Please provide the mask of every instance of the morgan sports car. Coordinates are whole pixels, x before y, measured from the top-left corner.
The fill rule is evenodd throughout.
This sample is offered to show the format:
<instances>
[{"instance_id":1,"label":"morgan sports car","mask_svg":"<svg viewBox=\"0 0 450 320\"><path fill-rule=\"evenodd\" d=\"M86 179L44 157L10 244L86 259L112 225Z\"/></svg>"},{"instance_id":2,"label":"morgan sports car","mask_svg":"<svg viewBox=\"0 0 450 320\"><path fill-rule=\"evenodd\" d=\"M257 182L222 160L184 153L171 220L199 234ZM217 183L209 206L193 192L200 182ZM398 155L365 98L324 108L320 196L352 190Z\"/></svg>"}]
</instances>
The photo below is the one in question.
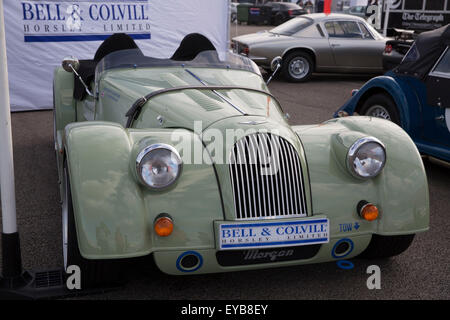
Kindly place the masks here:
<instances>
[{"instance_id":1,"label":"morgan sports car","mask_svg":"<svg viewBox=\"0 0 450 320\"><path fill-rule=\"evenodd\" d=\"M245 57L228 52L218 53L207 38L199 34L188 34L170 59L158 59L146 56L126 34L115 34L103 42L92 60L80 60L68 56L54 72L54 99L55 143L62 201L63 254L65 267L76 265L82 269L82 286L94 286L120 279L125 261L152 256L157 267L167 274L184 275L245 270L327 262L356 257L377 258L398 255L409 247L415 234L429 229L429 201L427 180L419 152L409 136L394 123L373 117L350 117L334 119L318 125L290 126L279 102L270 92L254 62ZM274 59L273 70L280 69L280 59Z\"/></svg>"},{"instance_id":2,"label":"morgan sports car","mask_svg":"<svg viewBox=\"0 0 450 320\"><path fill-rule=\"evenodd\" d=\"M335 117L345 115L357 114L377 117L392 121L401 126L413 139L421 153L450 163L450 28L450 24L439 29L421 33L398 67L382 76L376 77L367 82L360 90L354 92L354 96L342 107L335 113Z\"/></svg>"}]
</instances>

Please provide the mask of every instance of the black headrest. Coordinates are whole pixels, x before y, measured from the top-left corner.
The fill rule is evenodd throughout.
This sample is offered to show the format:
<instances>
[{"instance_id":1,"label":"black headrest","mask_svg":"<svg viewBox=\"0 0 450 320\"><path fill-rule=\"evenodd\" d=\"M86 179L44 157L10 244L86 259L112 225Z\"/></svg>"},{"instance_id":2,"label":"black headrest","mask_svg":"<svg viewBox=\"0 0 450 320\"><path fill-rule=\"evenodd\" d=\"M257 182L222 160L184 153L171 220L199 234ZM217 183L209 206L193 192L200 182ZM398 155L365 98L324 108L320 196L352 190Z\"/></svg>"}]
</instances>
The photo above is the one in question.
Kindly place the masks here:
<instances>
[{"instance_id":1,"label":"black headrest","mask_svg":"<svg viewBox=\"0 0 450 320\"><path fill-rule=\"evenodd\" d=\"M200 53L204 51L216 50L214 46L209 39L202 35L197 33L193 33L186 36L181 42L179 47L171 58L172 60L181 61L190 61L194 59Z\"/></svg>"},{"instance_id":2,"label":"black headrest","mask_svg":"<svg viewBox=\"0 0 450 320\"><path fill-rule=\"evenodd\" d=\"M139 49L134 40L128 35L124 33L116 33L107 38L100 46L95 54L94 61L98 62L102 59L107 55L113 52L122 50L133 49Z\"/></svg>"}]
</instances>

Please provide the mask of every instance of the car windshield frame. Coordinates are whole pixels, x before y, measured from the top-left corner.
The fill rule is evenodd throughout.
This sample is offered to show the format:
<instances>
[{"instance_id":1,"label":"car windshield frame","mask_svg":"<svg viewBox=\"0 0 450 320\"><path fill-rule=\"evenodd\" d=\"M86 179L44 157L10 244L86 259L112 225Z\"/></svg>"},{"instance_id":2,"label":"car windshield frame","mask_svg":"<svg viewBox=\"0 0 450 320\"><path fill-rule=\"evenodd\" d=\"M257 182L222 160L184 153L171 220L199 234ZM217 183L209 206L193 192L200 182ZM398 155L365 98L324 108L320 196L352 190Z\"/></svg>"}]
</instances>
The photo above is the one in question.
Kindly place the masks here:
<instances>
[{"instance_id":1,"label":"car windshield frame","mask_svg":"<svg viewBox=\"0 0 450 320\"><path fill-rule=\"evenodd\" d=\"M443 61L448 62L448 60L450 56L450 45L446 47L446 48L442 54L436 62L431 71L429 75L431 76L445 78L450 78L450 71L445 71L437 70L440 66Z\"/></svg>"},{"instance_id":2,"label":"car windshield frame","mask_svg":"<svg viewBox=\"0 0 450 320\"><path fill-rule=\"evenodd\" d=\"M297 33L314 24L314 20L310 18L302 16L301 16L291 19L277 27L270 30L269 31L270 33L280 35L291 36ZM292 31L288 31L287 32L287 28L291 26L291 30L292 30L292 25L293 27L296 23L299 24L299 27ZM301 27L299 22L300 20L304 20L307 22L302 22Z\"/></svg>"},{"instance_id":3,"label":"car windshield frame","mask_svg":"<svg viewBox=\"0 0 450 320\"><path fill-rule=\"evenodd\" d=\"M187 61L178 61L170 59L164 59L146 56L138 49L131 49L127 50L122 50L110 53L101 60L99 62L96 67L95 76L97 82L104 73L110 70L119 69L159 68L167 68L171 67L186 68L206 68L229 69L246 71L261 75L260 71L256 64L249 58L229 52L224 52L220 54L214 50L200 52L193 60Z\"/></svg>"}]
</instances>

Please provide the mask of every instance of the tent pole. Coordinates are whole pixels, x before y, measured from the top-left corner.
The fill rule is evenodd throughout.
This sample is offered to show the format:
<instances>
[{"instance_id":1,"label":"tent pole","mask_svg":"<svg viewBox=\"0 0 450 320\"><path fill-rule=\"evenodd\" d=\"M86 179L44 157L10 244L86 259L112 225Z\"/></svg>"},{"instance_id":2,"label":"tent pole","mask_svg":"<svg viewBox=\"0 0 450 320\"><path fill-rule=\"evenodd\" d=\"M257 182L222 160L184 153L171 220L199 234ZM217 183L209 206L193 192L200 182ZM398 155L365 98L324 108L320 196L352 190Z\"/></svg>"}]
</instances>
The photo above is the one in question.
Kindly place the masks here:
<instances>
[{"instance_id":1,"label":"tent pole","mask_svg":"<svg viewBox=\"0 0 450 320\"><path fill-rule=\"evenodd\" d=\"M7 66L5 31L3 5L3 0L0 0L0 182L2 213L2 263L3 283L7 283L11 286L14 279L19 278L22 274L22 267L19 236L17 229L15 193L13 156L10 108L8 77Z\"/></svg>"}]
</instances>

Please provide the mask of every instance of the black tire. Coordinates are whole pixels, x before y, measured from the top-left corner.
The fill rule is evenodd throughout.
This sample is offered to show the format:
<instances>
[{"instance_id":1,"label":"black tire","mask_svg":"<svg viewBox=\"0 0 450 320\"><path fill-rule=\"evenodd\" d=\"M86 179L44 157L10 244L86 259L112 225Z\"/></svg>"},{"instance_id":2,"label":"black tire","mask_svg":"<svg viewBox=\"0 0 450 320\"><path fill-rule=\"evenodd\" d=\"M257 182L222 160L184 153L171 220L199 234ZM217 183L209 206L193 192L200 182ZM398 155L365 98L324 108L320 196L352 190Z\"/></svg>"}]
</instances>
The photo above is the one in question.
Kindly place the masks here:
<instances>
[{"instance_id":1,"label":"black tire","mask_svg":"<svg viewBox=\"0 0 450 320\"><path fill-rule=\"evenodd\" d=\"M286 80L293 82L304 82L309 80L314 69L314 65L312 57L308 53L300 51L289 53L283 60L282 69L282 73Z\"/></svg>"},{"instance_id":2,"label":"black tire","mask_svg":"<svg viewBox=\"0 0 450 320\"><path fill-rule=\"evenodd\" d=\"M396 104L391 97L383 93L379 93L369 97L364 103L359 111L360 115L371 116L382 118L393 122L400 125L400 119L398 111Z\"/></svg>"},{"instance_id":3,"label":"black tire","mask_svg":"<svg viewBox=\"0 0 450 320\"><path fill-rule=\"evenodd\" d=\"M111 286L122 285L124 280L122 269L123 260L89 260L82 257L78 245L77 233L75 225L71 192L69 178L67 172L67 166L64 164L64 172L67 191L66 190L67 209L68 207L67 224L67 263L64 267L75 265L79 267L81 271L81 289L94 288L104 286Z\"/></svg>"},{"instance_id":4,"label":"black tire","mask_svg":"<svg viewBox=\"0 0 450 320\"><path fill-rule=\"evenodd\" d=\"M378 259L387 258L399 255L408 249L412 243L415 236L415 233L410 235L388 236L373 235L368 247L358 257L366 259Z\"/></svg>"}]
</instances>

